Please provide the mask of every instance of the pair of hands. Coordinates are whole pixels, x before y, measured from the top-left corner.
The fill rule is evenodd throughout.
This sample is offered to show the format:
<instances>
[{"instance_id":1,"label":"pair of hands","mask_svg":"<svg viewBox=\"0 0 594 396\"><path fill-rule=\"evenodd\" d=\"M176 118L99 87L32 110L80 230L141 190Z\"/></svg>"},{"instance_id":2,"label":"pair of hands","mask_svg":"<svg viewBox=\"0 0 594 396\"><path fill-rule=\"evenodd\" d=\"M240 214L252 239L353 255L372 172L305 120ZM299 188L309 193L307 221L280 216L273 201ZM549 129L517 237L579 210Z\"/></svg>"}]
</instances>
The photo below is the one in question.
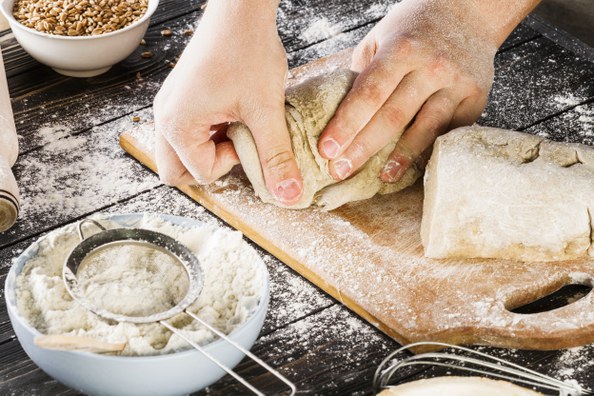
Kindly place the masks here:
<instances>
[{"instance_id":1,"label":"pair of hands","mask_svg":"<svg viewBox=\"0 0 594 396\"><path fill-rule=\"evenodd\" d=\"M319 153L329 161L330 174L337 180L345 179L357 171L369 158L394 139L401 137L381 174L382 181L396 182L414 161L423 161L436 137L454 127L475 122L484 107L493 76L493 58L499 43L487 34L477 34L485 28L466 10L452 11L451 2L421 0L415 2L407 1L397 6L375 26L354 51L351 68L360 73L349 93L319 139ZM253 133L268 189L281 202L289 205L298 201L302 190L302 179L294 158L285 118L284 102L287 65L285 52L276 29L276 5L274 1L242 2L222 0L210 3L196 33L155 99L154 108L157 137L156 154L160 177L166 184L210 183L230 171L240 161L231 143L222 139L216 127L236 120L245 123Z\"/></svg>"}]
</instances>

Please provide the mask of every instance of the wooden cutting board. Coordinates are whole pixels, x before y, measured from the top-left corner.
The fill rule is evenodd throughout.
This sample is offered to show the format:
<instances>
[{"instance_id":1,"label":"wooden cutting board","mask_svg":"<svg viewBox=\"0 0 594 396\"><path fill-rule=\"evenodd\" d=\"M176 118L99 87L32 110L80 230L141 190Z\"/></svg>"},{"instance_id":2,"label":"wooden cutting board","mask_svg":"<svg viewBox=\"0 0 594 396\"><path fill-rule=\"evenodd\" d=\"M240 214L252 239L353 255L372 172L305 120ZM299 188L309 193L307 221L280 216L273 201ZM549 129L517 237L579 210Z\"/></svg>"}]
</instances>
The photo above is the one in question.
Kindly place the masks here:
<instances>
[{"instance_id":1,"label":"wooden cutting board","mask_svg":"<svg viewBox=\"0 0 594 396\"><path fill-rule=\"evenodd\" d=\"M401 192L347 205L331 212L324 212L317 209L287 210L263 203L256 197L241 169L236 168L231 174L207 187L182 187L181 190L371 323L402 344L418 341L439 341L460 344L479 344L528 349L559 349L594 342L594 292L575 302L555 310L533 314L519 314L508 311L526 304L569 284L594 285L594 260L546 263L528 263L499 260L433 260L424 257L419 234L423 195L421 182ZM153 153L154 143L152 126L148 124L121 135L120 143L125 150L152 170L156 170ZM350 50L292 69L289 84L349 64Z\"/></svg>"}]
</instances>

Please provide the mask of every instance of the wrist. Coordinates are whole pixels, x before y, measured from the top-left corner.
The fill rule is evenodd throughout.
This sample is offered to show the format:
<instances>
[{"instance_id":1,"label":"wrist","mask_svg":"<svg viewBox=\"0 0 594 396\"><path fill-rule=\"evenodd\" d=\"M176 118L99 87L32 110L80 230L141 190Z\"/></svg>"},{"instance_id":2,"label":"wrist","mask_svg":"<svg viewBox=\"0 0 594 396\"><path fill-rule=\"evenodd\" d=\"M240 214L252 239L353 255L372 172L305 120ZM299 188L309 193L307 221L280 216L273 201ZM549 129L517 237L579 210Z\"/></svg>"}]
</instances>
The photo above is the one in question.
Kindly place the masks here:
<instances>
[{"instance_id":1,"label":"wrist","mask_svg":"<svg viewBox=\"0 0 594 396\"><path fill-rule=\"evenodd\" d=\"M487 37L485 38L490 41L498 48L505 40L514 29L536 6L541 0L499 0L497 1L489 1L469 2L469 9L471 9L471 16L477 20L477 29L482 30Z\"/></svg>"}]
</instances>

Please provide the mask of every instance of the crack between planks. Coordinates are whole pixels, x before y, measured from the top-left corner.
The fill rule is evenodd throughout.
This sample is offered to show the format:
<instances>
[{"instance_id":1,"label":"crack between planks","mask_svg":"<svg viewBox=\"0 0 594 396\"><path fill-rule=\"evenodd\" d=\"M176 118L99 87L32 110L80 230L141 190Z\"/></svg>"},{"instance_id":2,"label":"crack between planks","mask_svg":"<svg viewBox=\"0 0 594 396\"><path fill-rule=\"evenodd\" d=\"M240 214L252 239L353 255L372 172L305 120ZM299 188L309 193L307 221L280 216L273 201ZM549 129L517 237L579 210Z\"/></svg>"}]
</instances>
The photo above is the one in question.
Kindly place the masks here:
<instances>
[{"instance_id":1,"label":"crack between planks","mask_svg":"<svg viewBox=\"0 0 594 396\"><path fill-rule=\"evenodd\" d=\"M543 37L542 34L537 34L536 36L528 39L524 39L520 41L502 49L499 49L496 54L496 56L500 54L502 54L508 51L518 47L535 40Z\"/></svg>"},{"instance_id":2,"label":"crack between planks","mask_svg":"<svg viewBox=\"0 0 594 396\"><path fill-rule=\"evenodd\" d=\"M16 335L12 334L6 340L2 341L0 341L0 346L2 346L11 342L13 342L17 340Z\"/></svg>"},{"instance_id":3,"label":"crack between planks","mask_svg":"<svg viewBox=\"0 0 594 396\"><path fill-rule=\"evenodd\" d=\"M269 335L286 328L293 324L298 322L310 316L315 315L336 305L337 304L336 300L330 303L330 304L313 310L307 314L294 319L282 325L269 330L265 332L260 333L259 338L261 338Z\"/></svg>"},{"instance_id":4,"label":"crack between planks","mask_svg":"<svg viewBox=\"0 0 594 396\"><path fill-rule=\"evenodd\" d=\"M557 117L580 106L586 105L587 104L594 103L594 97L589 98L561 110L552 114L537 120L525 126L520 127L516 130L523 131L537 125L545 122L549 120Z\"/></svg>"}]
</instances>

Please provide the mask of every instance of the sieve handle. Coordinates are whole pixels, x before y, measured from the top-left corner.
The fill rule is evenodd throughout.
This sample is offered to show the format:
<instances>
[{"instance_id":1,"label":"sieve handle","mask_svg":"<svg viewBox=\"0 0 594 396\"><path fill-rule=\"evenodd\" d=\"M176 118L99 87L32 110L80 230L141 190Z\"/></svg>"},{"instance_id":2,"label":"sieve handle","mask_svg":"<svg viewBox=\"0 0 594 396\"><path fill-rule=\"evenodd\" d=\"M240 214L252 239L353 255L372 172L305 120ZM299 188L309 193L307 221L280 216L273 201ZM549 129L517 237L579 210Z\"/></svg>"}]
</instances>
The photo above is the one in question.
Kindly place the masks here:
<instances>
[{"instance_id":1,"label":"sieve handle","mask_svg":"<svg viewBox=\"0 0 594 396\"><path fill-rule=\"evenodd\" d=\"M184 312L209 330L234 347L243 353L256 363L283 382L290 390L290 396L294 395L296 392L296 386L281 374L249 351L234 341L229 338L224 334L198 317L198 316L186 310ZM222 369L246 387L255 394L260 395L264 395L264 394L231 369L227 367L217 359L205 351L202 347L191 340L182 333L165 321L160 321L161 324L180 337Z\"/></svg>"},{"instance_id":2,"label":"sieve handle","mask_svg":"<svg viewBox=\"0 0 594 396\"><path fill-rule=\"evenodd\" d=\"M81 241L83 241L86 239L83 232L82 228L85 223L90 223L94 225L102 231L106 231L106 228L96 221L91 219L84 219L78 223L78 233Z\"/></svg>"}]
</instances>

